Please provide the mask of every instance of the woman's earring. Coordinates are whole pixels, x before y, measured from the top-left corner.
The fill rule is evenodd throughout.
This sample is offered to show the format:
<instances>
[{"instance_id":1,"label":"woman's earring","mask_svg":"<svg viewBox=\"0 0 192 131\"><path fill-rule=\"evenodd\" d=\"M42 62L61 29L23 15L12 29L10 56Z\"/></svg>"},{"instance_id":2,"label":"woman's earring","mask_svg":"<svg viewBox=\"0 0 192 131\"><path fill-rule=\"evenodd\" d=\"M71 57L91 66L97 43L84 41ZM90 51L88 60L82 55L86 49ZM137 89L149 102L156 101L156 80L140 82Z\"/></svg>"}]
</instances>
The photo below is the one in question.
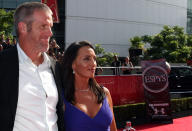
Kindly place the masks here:
<instances>
[{"instance_id":1,"label":"woman's earring","mask_svg":"<svg viewBox=\"0 0 192 131\"><path fill-rule=\"evenodd\" d=\"M73 69L73 74L75 74L75 71Z\"/></svg>"}]
</instances>

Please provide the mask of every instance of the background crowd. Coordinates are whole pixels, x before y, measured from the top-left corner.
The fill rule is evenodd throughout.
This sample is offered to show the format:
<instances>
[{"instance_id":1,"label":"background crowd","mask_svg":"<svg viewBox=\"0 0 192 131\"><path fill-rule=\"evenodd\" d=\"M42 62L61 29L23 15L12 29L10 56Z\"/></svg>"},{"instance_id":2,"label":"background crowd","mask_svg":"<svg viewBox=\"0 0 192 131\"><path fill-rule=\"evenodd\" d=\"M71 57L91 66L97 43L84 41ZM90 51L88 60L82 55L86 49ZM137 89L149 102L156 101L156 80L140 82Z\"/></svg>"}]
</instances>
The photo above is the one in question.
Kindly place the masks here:
<instances>
[{"instance_id":1,"label":"background crowd","mask_svg":"<svg viewBox=\"0 0 192 131\"><path fill-rule=\"evenodd\" d=\"M47 53L47 54L55 59L55 60L60 61L61 61L62 58L64 54L64 52L57 43L55 39L53 37L51 40L50 38L49 45L49 49ZM12 38L8 36L3 35L5 34L0 34L0 51L2 51L13 47L16 46L17 42L16 38Z\"/></svg>"},{"instance_id":2,"label":"background crowd","mask_svg":"<svg viewBox=\"0 0 192 131\"><path fill-rule=\"evenodd\" d=\"M55 39L53 37L49 42L49 49L47 53L47 54L55 59L55 60L60 61L61 61L64 55L64 52L57 43Z\"/></svg>"},{"instance_id":3,"label":"background crowd","mask_svg":"<svg viewBox=\"0 0 192 131\"><path fill-rule=\"evenodd\" d=\"M3 34L1 34L0 37L0 51L2 51L10 48L16 45L16 39L14 38L12 39L7 36L7 37Z\"/></svg>"}]
</instances>

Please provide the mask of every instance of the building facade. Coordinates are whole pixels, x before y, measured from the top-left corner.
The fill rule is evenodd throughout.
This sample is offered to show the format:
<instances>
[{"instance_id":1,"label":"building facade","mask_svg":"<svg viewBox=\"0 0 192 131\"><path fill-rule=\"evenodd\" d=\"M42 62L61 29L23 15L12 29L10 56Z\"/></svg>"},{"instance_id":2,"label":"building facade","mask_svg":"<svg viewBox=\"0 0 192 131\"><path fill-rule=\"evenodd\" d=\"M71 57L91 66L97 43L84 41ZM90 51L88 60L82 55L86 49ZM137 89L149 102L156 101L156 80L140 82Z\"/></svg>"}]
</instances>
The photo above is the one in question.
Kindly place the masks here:
<instances>
[{"instance_id":1,"label":"building facade","mask_svg":"<svg viewBox=\"0 0 192 131\"><path fill-rule=\"evenodd\" d=\"M176 26L182 26L186 31L187 21L187 0L119 0L66 0L66 46L68 46L71 42L75 41L84 40L88 40L95 44L97 43L104 47L106 51L115 52L119 53L120 56L127 56L130 45L130 38L137 36L148 35L152 35L160 32L160 31L164 25Z\"/></svg>"},{"instance_id":2,"label":"building facade","mask_svg":"<svg viewBox=\"0 0 192 131\"><path fill-rule=\"evenodd\" d=\"M135 36L152 35L159 33L164 25L176 26L180 26L184 28L187 33L192 33L192 0L57 0L58 2L59 11L60 23L54 25L54 35L57 39L64 47L68 47L69 44L75 41L88 40L95 44L100 44L107 51L118 53L121 56L127 56L129 47L131 46L130 39ZM0 8L13 9L21 3L28 1L42 1L40 0L0 0Z\"/></svg>"},{"instance_id":3,"label":"building facade","mask_svg":"<svg viewBox=\"0 0 192 131\"><path fill-rule=\"evenodd\" d=\"M188 0L187 8L188 6L187 11L187 32L188 34L192 34L192 0Z\"/></svg>"}]
</instances>

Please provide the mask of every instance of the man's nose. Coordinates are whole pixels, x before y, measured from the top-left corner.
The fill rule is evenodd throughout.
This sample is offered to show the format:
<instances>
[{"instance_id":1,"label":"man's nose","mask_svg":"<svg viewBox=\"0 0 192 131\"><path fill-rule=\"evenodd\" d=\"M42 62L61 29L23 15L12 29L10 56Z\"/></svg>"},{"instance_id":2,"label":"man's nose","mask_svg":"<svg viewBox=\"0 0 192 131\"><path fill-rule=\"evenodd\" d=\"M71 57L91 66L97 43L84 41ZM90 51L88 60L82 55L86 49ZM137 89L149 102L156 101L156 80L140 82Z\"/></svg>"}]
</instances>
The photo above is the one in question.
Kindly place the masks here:
<instances>
[{"instance_id":1,"label":"man's nose","mask_svg":"<svg viewBox=\"0 0 192 131\"><path fill-rule=\"evenodd\" d=\"M51 37L53 34L52 29L50 28L48 28L47 33L47 35Z\"/></svg>"}]
</instances>

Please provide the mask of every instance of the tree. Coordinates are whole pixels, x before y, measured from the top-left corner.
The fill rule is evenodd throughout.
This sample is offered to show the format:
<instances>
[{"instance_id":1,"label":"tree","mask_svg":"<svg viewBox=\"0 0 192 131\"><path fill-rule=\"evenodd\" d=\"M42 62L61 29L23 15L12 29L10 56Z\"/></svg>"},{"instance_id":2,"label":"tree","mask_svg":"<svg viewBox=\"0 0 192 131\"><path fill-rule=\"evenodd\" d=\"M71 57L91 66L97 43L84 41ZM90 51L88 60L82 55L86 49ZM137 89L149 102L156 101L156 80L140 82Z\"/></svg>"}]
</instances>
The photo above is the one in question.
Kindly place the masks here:
<instances>
[{"instance_id":1,"label":"tree","mask_svg":"<svg viewBox=\"0 0 192 131\"><path fill-rule=\"evenodd\" d=\"M176 26L172 27L168 26L164 26L162 31L159 33L153 36L149 36L147 35L140 37L140 43L144 43L144 47L145 46L147 42L150 46L148 47L143 49L144 51L144 59L155 59L164 58L169 62L177 63L181 63L185 62L190 58L192 50L192 36L184 33L184 29L182 27ZM132 43L132 47L135 47L134 43Z\"/></svg>"},{"instance_id":2,"label":"tree","mask_svg":"<svg viewBox=\"0 0 192 131\"><path fill-rule=\"evenodd\" d=\"M138 65L140 57L139 59L139 56L134 54L134 56L132 52L131 54L131 50L135 50L140 49L144 50L144 45L146 44L142 41L142 37L136 36L132 38L131 37L130 41L132 44L129 50L130 59L132 63L134 66L137 65Z\"/></svg>"},{"instance_id":3,"label":"tree","mask_svg":"<svg viewBox=\"0 0 192 131\"><path fill-rule=\"evenodd\" d=\"M132 42L131 49L143 49L144 45L143 41L142 43L142 38L138 36L136 36L130 39L131 44Z\"/></svg>"},{"instance_id":4,"label":"tree","mask_svg":"<svg viewBox=\"0 0 192 131\"><path fill-rule=\"evenodd\" d=\"M102 48L100 44L95 44L95 52L97 56L96 60L97 58L97 65L102 66L110 66L113 60L114 55L117 55L117 53L106 52L105 53L104 48Z\"/></svg>"},{"instance_id":5,"label":"tree","mask_svg":"<svg viewBox=\"0 0 192 131\"><path fill-rule=\"evenodd\" d=\"M14 11L7 11L3 9L0 9L0 24L1 22L0 27L0 32L4 31L5 35L11 35L13 28L13 17Z\"/></svg>"}]
</instances>

